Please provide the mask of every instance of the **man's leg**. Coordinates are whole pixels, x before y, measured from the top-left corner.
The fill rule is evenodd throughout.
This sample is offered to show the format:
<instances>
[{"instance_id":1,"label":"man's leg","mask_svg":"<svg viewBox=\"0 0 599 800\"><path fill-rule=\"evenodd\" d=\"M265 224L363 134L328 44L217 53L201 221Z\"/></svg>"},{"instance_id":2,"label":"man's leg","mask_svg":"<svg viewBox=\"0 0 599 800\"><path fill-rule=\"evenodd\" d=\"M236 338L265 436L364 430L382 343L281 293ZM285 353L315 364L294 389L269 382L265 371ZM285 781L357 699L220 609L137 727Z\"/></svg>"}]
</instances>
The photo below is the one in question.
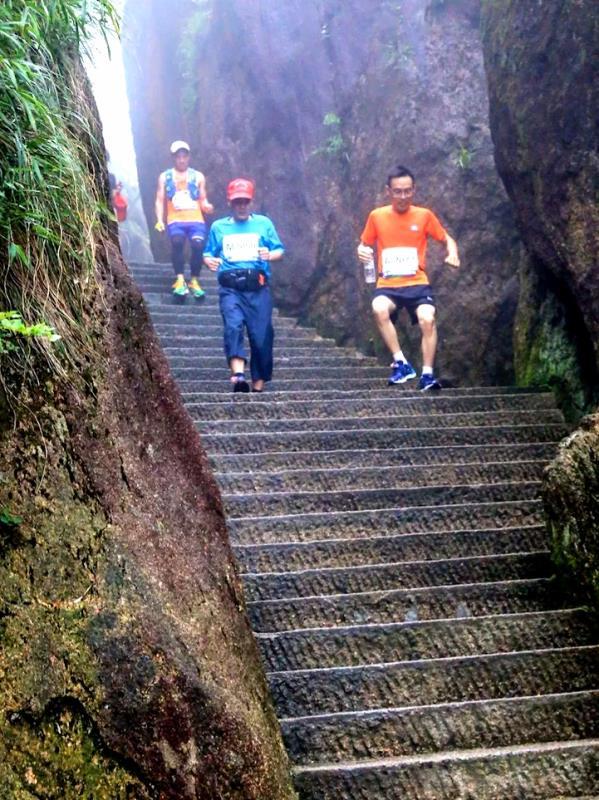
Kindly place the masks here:
<instances>
[{"instance_id":1,"label":"man's leg","mask_svg":"<svg viewBox=\"0 0 599 800\"><path fill-rule=\"evenodd\" d=\"M172 264L175 275L175 281L172 286L173 294L177 297L184 298L188 293L188 289L184 277L184 258L185 236L183 232L178 231L170 235Z\"/></svg>"},{"instance_id":2,"label":"man's leg","mask_svg":"<svg viewBox=\"0 0 599 800\"><path fill-rule=\"evenodd\" d=\"M419 388L424 391L429 390L439 390L441 385L434 376L434 364L438 339L435 314L435 307L429 304L420 304L416 310L416 315L421 332L422 338L422 375L419 382Z\"/></svg>"},{"instance_id":3,"label":"man's leg","mask_svg":"<svg viewBox=\"0 0 599 800\"><path fill-rule=\"evenodd\" d=\"M265 287L255 292L248 292L245 298L246 304L246 321L251 351L251 359L250 364L253 390L259 392L263 390L265 382L271 381L273 368L273 354L274 332L272 324L272 298L269 287Z\"/></svg>"},{"instance_id":4,"label":"man's leg","mask_svg":"<svg viewBox=\"0 0 599 800\"><path fill-rule=\"evenodd\" d=\"M190 244L191 254L190 259L191 279L189 283L189 289L196 300L203 300L205 296L205 292L200 285L199 280L200 272L203 259L202 259L205 241L204 237L197 234L193 234L190 240Z\"/></svg>"},{"instance_id":5,"label":"man's leg","mask_svg":"<svg viewBox=\"0 0 599 800\"><path fill-rule=\"evenodd\" d=\"M435 315L435 307L428 304L421 304L416 308L416 313L422 337L421 348L422 346L422 356L423 370L433 370L438 338Z\"/></svg>"},{"instance_id":6,"label":"man's leg","mask_svg":"<svg viewBox=\"0 0 599 800\"><path fill-rule=\"evenodd\" d=\"M242 295L233 289L221 288L219 292L219 304L224 326L224 346L225 354L231 373L231 381L234 391L248 392L249 388L244 372L247 359L244 344L244 312L242 302Z\"/></svg>"},{"instance_id":7,"label":"man's leg","mask_svg":"<svg viewBox=\"0 0 599 800\"><path fill-rule=\"evenodd\" d=\"M401 353L401 350L397 333L395 326L391 319L391 315L396 311L396 306L390 298L380 295L374 298L372 302L372 308L377 326L380 334L385 344L395 360L406 360L404 359L395 359L396 354Z\"/></svg>"},{"instance_id":8,"label":"man's leg","mask_svg":"<svg viewBox=\"0 0 599 800\"><path fill-rule=\"evenodd\" d=\"M401 349L395 325L391 317L398 307L389 297L378 295L372 300L372 307L377 325L382 338L393 357L392 372L388 381L389 385L399 384L416 377L416 373L405 357Z\"/></svg>"}]
</instances>

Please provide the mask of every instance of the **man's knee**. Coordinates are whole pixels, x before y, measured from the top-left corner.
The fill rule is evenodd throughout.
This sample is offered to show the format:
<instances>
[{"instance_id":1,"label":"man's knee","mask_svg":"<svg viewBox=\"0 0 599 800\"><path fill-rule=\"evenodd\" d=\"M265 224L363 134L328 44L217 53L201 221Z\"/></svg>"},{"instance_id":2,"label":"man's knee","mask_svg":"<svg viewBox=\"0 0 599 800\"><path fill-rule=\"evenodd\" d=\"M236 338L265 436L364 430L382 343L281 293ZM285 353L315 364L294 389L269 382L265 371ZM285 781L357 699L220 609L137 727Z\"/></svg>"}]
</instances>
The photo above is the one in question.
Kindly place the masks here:
<instances>
[{"instance_id":1,"label":"man's knee","mask_svg":"<svg viewBox=\"0 0 599 800\"><path fill-rule=\"evenodd\" d=\"M372 304L372 310L376 319L381 322L387 322L394 310L394 305L386 297L378 296L373 299Z\"/></svg>"},{"instance_id":2,"label":"man's knee","mask_svg":"<svg viewBox=\"0 0 599 800\"><path fill-rule=\"evenodd\" d=\"M435 329L436 323L436 315L434 306L428 305L422 305L417 308L416 313L419 325L421 329L424 333L430 333Z\"/></svg>"},{"instance_id":3,"label":"man's knee","mask_svg":"<svg viewBox=\"0 0 599 800\"><path fill-rule=\"evenodd\" d=\"M203 251L204 247L204 239L200 237L192 237L190 243L192 251Z\"/></svg>"},{"instance_id":4,"label":"man's knee","mask_svg":"<svg viewBox=\"0 0 599 800\"><path fill-rule=\"evenodd\" d=\"M184 246L185 242L185 237L181 235L175 235L171 237L171 244L174 250L182 250Z\"/></svg>"}]
</instances>

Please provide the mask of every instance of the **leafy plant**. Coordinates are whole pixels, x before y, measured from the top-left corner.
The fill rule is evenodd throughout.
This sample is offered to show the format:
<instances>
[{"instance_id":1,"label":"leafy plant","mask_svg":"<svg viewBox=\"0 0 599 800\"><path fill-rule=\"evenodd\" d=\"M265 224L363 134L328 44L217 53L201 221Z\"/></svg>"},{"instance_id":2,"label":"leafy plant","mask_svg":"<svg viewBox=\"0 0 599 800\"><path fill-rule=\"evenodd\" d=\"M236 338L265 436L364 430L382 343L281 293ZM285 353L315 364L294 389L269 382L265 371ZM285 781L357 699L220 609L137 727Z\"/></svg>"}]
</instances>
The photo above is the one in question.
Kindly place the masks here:
<instances>
[{"instance_id":1,"label":"leafy plant","mask_svg":"<svg viewBox=\"0 0 599 800\"><path fill-rule=\"evenodd\" d=\"M342 120L338 115L333 112L328 112L324 115L323 122L324 126L330 129L330 135L320 147L313 151L312 155L323 155L329 157L335 158L339 157L348 162L350 161L348 149L348 145L341 131Z\"/></svg>"},{"instance_id":2,"label":"leafy plant","mask_svg":"<svg viewBox=\"0 0 599 800\"><path fill-rule=\"evenodd\" d=\"M452 161L457 167L463 170L468 170L471 166L472 160L474 156L474 150L463 144L462 144L452 153Z\"/></svg>"},{"instance_id":3,"label":"leafy plant","mask_svg":"<svg viewBox=\"0 0 599 800\"><path fill-rule=\"evenodd\" d=\"M22 524L23 521L21 517L14 515L5 507L0 509L0 527L15 528Z\"/></svg>"},{"instance_id":4,"label":"leafy plant","mask_svg":"<svg viewBox=\"0 0 599 800\"><path fill-rule=\"evenodd\" d=\"M92 344L82 322L86 305L97 291L94 276L98 232L109 217L106 199L98 189L98 175L105 156L99 133L91 127L90 96L78 57L98 26L108 40L109 32L118 26L117 13L109 0L5 0L0 5L0 275L0 305L18 314L24 329L13 333L31 336L33 348L37 347L52 370L60 372L64 368L55 350L42 347L42 340L61 335L70 345L64 352L73 360ZM11 325L17 326L17 317L5 317L2 326L4 344ZM23 319L46 319L48 328L24 325Z\"/></svg>"},{"instance_id":5,"label":"leafy plant","mask_svg":"<svg viewBox=\"0 0 599 800\"><path fill-rule=\"evenodd\" d=\"M31 337L39 337L52 342L58 341L60 337L52 327L42 322L29 326L25 324L19 312L13 311L0 312L0 354L9 350L13 350L15 347L13 340L16 336Z\"/></svg>"}]
</instances>

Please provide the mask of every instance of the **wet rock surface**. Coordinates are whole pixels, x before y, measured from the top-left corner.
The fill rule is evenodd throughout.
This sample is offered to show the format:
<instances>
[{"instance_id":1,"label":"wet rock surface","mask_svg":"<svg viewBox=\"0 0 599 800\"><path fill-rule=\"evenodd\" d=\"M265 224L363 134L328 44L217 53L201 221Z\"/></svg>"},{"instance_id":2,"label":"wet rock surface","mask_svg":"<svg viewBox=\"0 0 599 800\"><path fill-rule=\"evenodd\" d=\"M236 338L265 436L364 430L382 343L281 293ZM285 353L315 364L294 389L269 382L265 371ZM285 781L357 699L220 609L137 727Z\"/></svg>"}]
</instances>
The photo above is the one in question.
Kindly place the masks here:
<instances>
[{"instance_id":1,"label":"wet rock surface","mask_svg":"<svg viewBox=\"0 0 599 800\"><path fill-rule=\"evenodd\" d=\"M597 109L599 94L595 73L599 38L599 12L592 0L571 1L548 6L505 0L482 3L482 24L485 58L489 86L491 121L497 165L515 209L519 229L530 256L522 268L522 290L516 322L516 369L519 379L527 383L553 383L563 405L574 417L591 408L598 398L599 374L599 274L597 267L599 217L597 187L599 179Z\"/></svg>"}]
</instances>

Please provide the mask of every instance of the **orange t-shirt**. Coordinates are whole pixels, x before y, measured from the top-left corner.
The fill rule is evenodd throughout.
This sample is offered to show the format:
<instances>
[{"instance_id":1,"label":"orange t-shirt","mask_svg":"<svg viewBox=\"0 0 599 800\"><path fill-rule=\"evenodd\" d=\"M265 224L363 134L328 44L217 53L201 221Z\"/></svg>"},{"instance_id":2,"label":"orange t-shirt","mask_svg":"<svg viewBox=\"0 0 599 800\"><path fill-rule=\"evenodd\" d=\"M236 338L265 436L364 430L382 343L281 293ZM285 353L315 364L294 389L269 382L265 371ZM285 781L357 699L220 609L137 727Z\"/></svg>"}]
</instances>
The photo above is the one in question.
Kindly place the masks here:
<instances>
[{"instance_id":1,"label":"orange t-shirt","mask_svg":"<svg viewBox=\"0 0 599 800\"><path fill-rule=\"evenodd\" d=\"M193 200L190 195L188 185L188 176L187 172L182 176L176 172L174 173L175 193L174 198L166 200L167 206L167 224L173 222L204 222L200 199Z\"/></svg>"},{"instance_id":2,"label":"orange t-shirt","mask_svg":"<svg viewBox=\"0 0 599 800\"><path fill-rule=\"evenodd\" d=\"M398 288L429 283L426 273L426 255L427 237L431 236L441 242L446 241L447 233L433 212L423 207L412 206L404 213L395 212L390 205L374 209L370 214L360 238L364 244L372 247L376 244L378 257L377 288Z\"/></svg>"}]
</instances>

